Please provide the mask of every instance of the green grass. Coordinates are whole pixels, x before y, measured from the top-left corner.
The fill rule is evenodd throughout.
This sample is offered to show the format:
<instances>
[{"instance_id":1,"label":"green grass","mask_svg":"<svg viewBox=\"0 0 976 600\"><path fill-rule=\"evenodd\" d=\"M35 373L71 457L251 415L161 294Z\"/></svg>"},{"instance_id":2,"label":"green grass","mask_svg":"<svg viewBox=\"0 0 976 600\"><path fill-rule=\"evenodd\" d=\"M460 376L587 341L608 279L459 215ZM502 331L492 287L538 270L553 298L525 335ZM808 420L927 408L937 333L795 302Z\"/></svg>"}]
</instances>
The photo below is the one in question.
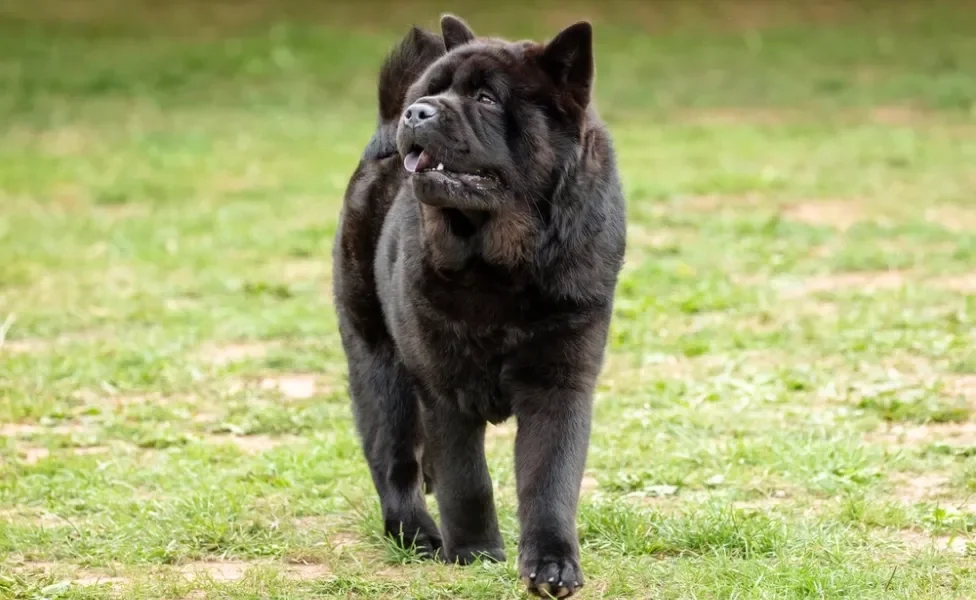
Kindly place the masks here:
<instances>
[{"instance_id":1,"label":"green grass","mask_svg":"<svg viewBox=\"0 0 976 600\"><path fill-rule=\"evenodd\" d=\"M597 103L615 135L630 210L629 250L598 401L579 524L587 584L581 598L970 598L976 596L976 273L976 77L976 6L971 2L777 2L529 3L503 10L469 2L367 6L363 3L11 0L0 9L0 599L520 598L514 562L458 568L424 563L383 540L372 486L353 429L330 290L330 246L343 188L374 123L374 78L380 59L411 21L431 26L442 9L460 13L482 34L546 37L580 16L595 19L598 63ZM489 453L510 558L517 544L511 426L490 430Z\"/></svg>"}]
</instances>

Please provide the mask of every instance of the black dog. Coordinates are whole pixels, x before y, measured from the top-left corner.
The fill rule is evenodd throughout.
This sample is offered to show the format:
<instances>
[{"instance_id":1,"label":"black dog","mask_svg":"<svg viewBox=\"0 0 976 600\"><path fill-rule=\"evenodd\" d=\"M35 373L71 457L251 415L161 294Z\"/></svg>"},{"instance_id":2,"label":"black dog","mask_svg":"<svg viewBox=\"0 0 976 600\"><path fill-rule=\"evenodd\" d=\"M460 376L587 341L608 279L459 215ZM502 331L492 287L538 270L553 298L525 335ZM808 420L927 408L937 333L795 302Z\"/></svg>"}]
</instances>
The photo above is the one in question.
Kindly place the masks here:
<instances>
[{"instance_id":1,"label":"black dog","mask_svg":"<svg viewBox=\"0 0 976 600\"><path fill-rule=\"evenodd\" d=\"M379 78L379 125L348 185L334 248L334 291L357 425L381 504L386 532L421 551L463 564L478 557L505 560L484 452L485 422L499 423L515 414L518 428L515 447L520 542L519 572L532 593L567 597L583 585L575 520L589 438L593 390L603 361L616 284L625 249L625 209L610 136L590 105L594 69L590 24L583 22L567 28L547 44L477 38L463 21L448 15L441 20L442 38L414 27L387 59ZM442 520L440 531L425 507L424 483L435 492Z\"/></svg>"}]
</instances>

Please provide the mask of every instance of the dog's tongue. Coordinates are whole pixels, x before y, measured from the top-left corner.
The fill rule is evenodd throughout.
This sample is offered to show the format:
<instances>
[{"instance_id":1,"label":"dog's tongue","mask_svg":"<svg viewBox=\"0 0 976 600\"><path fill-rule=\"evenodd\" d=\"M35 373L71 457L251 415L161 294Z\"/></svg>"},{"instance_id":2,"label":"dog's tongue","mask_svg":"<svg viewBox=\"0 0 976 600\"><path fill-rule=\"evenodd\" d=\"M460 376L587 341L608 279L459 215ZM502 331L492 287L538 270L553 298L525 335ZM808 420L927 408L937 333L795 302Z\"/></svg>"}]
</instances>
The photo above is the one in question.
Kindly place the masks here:
<instances>
[{"instance_id":1,"label":"dog's tongue","mask_svg":"<svg viewBox=\"0 0 976 600\"><path fill-rule=\"evenodd\" d=\"M410 152L404 159L404 166L407 171L414 173L422 171L433 165L433 158L425 151L419 152Z\"/></svg>"}]
</instances>

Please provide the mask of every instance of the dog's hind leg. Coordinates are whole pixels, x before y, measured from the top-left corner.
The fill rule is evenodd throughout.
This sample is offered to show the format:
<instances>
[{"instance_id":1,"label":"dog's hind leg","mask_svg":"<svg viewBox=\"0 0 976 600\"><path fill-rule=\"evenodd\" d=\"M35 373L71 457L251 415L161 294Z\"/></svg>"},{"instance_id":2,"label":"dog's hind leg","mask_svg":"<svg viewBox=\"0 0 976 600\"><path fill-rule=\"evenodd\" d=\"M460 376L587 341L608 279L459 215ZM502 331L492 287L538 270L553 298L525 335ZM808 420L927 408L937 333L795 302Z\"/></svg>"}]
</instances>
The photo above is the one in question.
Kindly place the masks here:
<instances>
[{"instance_id":1,"label":"dog's hind leg","mask_svg":"<svg viewBox=\"0 0 976 600\"><path fill-rule=\"evenodd\" d=\"M419 553L433 557L441 549L442 543L440 532L427 510L424 495L424 475L422 465L423 431L416 394L409 376L399 362L391 345L369 348L364 344L352 343L347 346L350 386L356 424L375 487L380 499L385 533L406 547L414 545Z\"/></svg>"},{"instance_id":2,"label":"dog's hind leg","mask_svg":"<svg viewBox=\"0 0 976 600\"><path fill-rule=\"evenodd\" d=\"M479 558L496 561L505 561L505 555L494 504L493 491L484 449L485 422L466 415L455 409L451 402L436 402L432 410L423 410L426 434L429 442L426 452L429 456L434 478L434 492L439 506L444 540L444 561L468 564Z\"/></svg>"}]
</instances>

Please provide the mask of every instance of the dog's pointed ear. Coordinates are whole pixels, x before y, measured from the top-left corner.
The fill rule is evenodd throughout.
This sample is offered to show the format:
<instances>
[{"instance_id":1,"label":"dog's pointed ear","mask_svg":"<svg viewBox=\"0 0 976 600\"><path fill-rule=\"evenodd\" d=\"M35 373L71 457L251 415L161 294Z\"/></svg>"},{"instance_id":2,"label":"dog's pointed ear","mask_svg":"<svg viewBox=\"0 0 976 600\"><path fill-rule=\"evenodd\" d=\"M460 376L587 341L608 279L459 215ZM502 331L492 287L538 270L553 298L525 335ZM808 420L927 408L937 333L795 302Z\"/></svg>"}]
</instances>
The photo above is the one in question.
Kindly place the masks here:
<instances>
[{"instance_id":1,"label":"dog's pointed ear","mask_svg":"<svg viewBox=\"0 0 976 600\"><path fill-rule=\"evenodd\" d=\"M450 14L444 14L441 19L441 25L442 35L447 51L470 42L475 39L475 35L471 29L462 19Z\"/></svg>"},{"instance_id":2,"label":"dog's pointed ear","mask_svg":"<svg viewBox=\"0 0 976 600\"><path fill-rule=\"evenodd\" d=\"M588 22L582 21L568 27L562 31L546 45L542 53L542 62L544 68L559 88L570 92L581 106L586 106L589 102L594 74L592 38L592 25Z\"/></svg>"}]
</instances>

